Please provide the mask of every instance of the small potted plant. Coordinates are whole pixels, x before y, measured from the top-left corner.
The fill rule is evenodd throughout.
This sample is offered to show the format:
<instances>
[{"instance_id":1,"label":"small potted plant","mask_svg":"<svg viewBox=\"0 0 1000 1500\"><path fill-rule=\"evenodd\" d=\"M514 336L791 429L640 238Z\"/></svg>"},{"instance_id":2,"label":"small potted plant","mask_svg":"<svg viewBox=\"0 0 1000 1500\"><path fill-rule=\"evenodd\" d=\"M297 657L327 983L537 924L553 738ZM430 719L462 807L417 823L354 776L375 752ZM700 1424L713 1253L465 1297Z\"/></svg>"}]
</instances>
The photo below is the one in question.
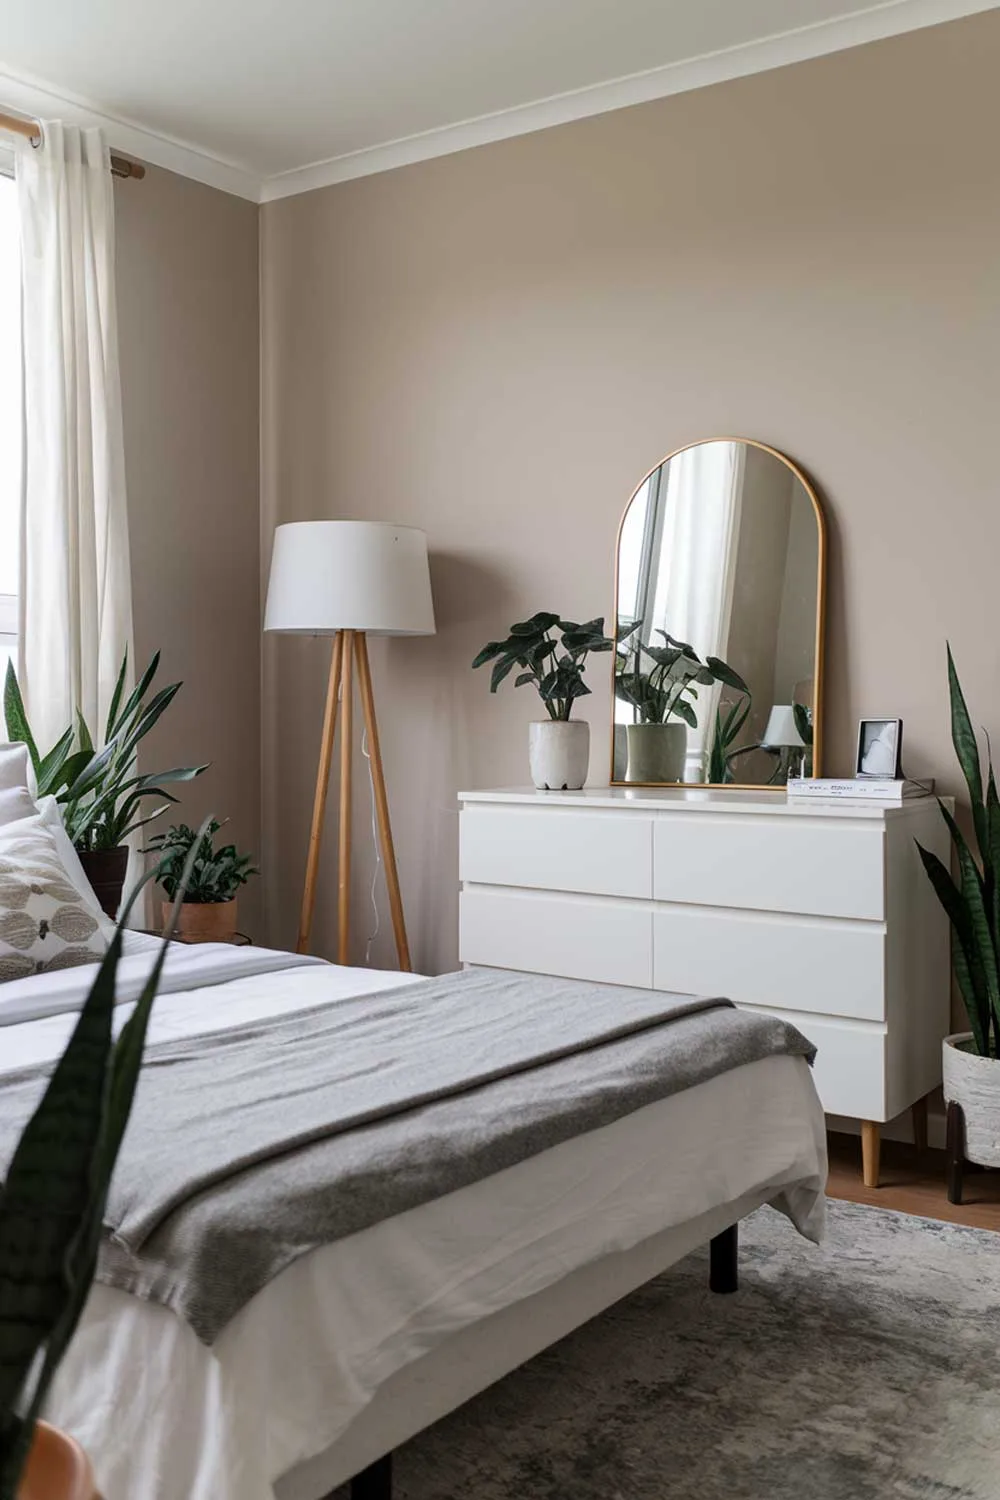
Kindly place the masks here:
<instances>
[{"instance_id":1,"label":"small potted plant","mask_svg":"<svg viewBox=\"0 0 1000 1500\"><path fill-rule=\"evenodd\" d=\"M948 659L952 739L970 796L974 846L970 846L947 806L939 802L955 850L958 881L934 854L918 845L923 864L952 926L952 969L966 1009L971 1031L948 1036L943 1043L943 1077L946 1102L960 1105L964 1118L964 1157L983 1166L1000 1167L1000 901L1000 801L987 739L985 792L979 747L949 646Z\"/></svg>"},{"instance_id":2,"label":"small potted plant","mask_svg":"<svg viewBox=\"0 0 1000 1500\"><path fill-rule=\"evenodd\" d=\"M171 827L151 840L147 850L159 856L156 877L168 899L162 903L163 921L168 924L191 850L195 851L177 921L177 935L188 942L232 942L237 930L237 899L239 890L257 870L249 856L239 854L233 843L216 849L212 841L223 825L213 818L201 832L182 824Z\"/></svg>"},{"instance_id":3,"label":"small potted plant","mask_svg":"<svg viewBox=\"0 0 1000 1500\"><path fill-rule=\"evenodd\" d=\"M688 728L699 727L695 705L700 685L710 687L719 682L750 696L744 680L722 660L711 655L703 662L691 646L658 629L664 644L658 647L630 639L639 625L623 623L619 628L614 693L633 708L637 721L626 726L627 758L626 781L637 783L676 783L684 780Z\"/></svg>"},{"instance_id":4,"label":"small potted plant","mask_svg":"<svg viewBox=\"0 0 1000 1500\"><path fill-rule=\"evenodd\" d=\"M549 718L529 724L529 759L533 784L540 790L579 790L586 780L589 764L589 723L570 719L575 700L591 693L584 681L585 658L592 652L611 651L613 643L604 633L603 616L581 624L563 620L552 612L539 612L529 620L512 625L507 640L489 642L472 662L473 669L494 662L489 691L495 692L515 667L522 667L514 686L535 685Z\"/></svg>"},{"instance_id":5,"label":"small potted plant","mask_svg":"<svg viewBox=\"0 0 1000 1500\"><path fill-rule=\"evenodd\" d=\"M190 781L204 772L208 765L179 768L141 775L137 774L138 745L156 724L181 687L180 681L160 689L147 701L146 697L158 669L160 654L156 652L132 692L126 694L127 652L123 659L106 722L103 745L98 749L81 713L44 757L40 754L30 727L12 662L8 664L4 695L4 711L10 740L26 744L36 776L38 796L55 795L66 828L103 910L113 918L120 907L129 851L126 842L130 835L163 814L177 799L164 790L164 784ZM143 804L151 797L161 798L160 805L147 813Z\"/></svg>"}]
</instances>

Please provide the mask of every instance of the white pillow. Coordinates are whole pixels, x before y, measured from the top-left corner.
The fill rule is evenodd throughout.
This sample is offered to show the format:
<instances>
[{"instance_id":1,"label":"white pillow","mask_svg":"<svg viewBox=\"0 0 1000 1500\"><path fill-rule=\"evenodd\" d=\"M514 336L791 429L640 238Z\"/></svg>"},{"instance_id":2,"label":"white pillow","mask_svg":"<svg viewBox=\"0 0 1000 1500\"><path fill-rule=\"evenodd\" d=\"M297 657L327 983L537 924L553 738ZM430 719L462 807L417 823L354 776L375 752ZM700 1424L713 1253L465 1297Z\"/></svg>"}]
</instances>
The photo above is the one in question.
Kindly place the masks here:
<instances>
[{"instance_id":1,"label":"white pillow","mask_svg":"<svg viewBox=\"0 0 1000 1500\"><path fill-rule=\"evenodd\" d=\"M27 747L24 743L0 744L0 791L18 788L22 788L30 792L34 790L34 776L28 755Z\"/></svg>"},{"instance_id":2,"label":"white pillow","mask_svg":"<svg viewBox=\"0 0 1000 1500\"><path fill-rule=\"evenodd\" d=\"M113 924L82 900L60 858L55 836L40 813L0 828L0 983L36 974L96 962L105 954L114 930Z\"/></svg>"},{"instance_id":3,"label":"white pillow","mask_svg":"<svg viewBox=\"0 0 1000 1500\"><path fill-rule=\"evenodd\" d=\"M26 787L15 786L7 788L0 788L0 826L31 816L37 811L35 802Z\"/></svg>"},{"instance_id":4,"label":"white pillow","mask_svg":"<svg viewBox=\"0 0 1000 1500\"><path fill-rule=\"evenodd\" d=\"M66 875L84 903L104 922L108 919L86 874L77 852L67 832L55 796L45 796L38 801L37 809L45 826L53 836L59 857Z\"/></svg>"}]
</instances>

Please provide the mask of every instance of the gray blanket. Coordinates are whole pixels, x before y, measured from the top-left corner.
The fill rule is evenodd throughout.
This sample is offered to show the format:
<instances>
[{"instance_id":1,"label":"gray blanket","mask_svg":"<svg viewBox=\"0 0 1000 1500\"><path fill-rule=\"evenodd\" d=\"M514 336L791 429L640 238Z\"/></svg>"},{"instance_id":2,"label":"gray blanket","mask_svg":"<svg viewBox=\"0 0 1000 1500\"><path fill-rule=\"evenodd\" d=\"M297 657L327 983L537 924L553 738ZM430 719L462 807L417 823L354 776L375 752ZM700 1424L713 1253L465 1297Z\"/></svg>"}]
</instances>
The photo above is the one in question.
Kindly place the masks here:
<instances>
[{"instance_id":1,"label":"gray blanket","mask_svg":"<svg viewBox=\"0 0 1000 1500\"><path fill-rule=\"evenodd\" d=\"M207 1344L270 1279L301 1255L490 1175L570 1138L743 1064L780 1052L812 1058L814 1049L793 1027L777 1019L734 1010L729 1002L486 970L469 971L150 1049L111 1193L99 1279L174 1308ZM18 1118L19 1092L33 1086L26 1078L0 1090L0 1161Z\"/></svg>"}]
</instances>

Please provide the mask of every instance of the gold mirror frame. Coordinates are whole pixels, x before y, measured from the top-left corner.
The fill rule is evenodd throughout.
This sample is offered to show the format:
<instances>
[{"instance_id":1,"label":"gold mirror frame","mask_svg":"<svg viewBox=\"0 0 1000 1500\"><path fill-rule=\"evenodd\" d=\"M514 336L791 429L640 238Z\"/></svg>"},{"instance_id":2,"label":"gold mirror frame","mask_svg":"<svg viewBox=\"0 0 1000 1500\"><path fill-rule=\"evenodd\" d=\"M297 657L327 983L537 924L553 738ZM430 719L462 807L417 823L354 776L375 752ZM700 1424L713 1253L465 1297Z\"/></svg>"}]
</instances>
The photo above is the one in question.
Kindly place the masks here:
<instances>
[{"instance_id":1,"label":"gold mirror frame","mask_svg":"<svg viewBox=\"0 0 1000 1500\"><path fill-rule=\"evenodd\" d=\"M785 465L800 482L812 504L817 524L817 585L815 651L815 686L813 712L813 779L822 776L825 710L824 697L825 634L825 601L827 538L825 515L815 487L801 467L784 453L765 443L741 437L719 436L686 443L671 451L648 469L632 492L624 508L616 534L613 626L613 638L616 648L619 598L619 558L623 527L633 501L655 472L680 454L708 443L724 442L743 444L769 454ZM617 650L611 651L611 715L609 785L632 788L665 788L786 793L786 784L771 786L761 783L737 782L722 783L700 782L628 782L615 779L615 670Z\"/></svg>"}]
</instances>

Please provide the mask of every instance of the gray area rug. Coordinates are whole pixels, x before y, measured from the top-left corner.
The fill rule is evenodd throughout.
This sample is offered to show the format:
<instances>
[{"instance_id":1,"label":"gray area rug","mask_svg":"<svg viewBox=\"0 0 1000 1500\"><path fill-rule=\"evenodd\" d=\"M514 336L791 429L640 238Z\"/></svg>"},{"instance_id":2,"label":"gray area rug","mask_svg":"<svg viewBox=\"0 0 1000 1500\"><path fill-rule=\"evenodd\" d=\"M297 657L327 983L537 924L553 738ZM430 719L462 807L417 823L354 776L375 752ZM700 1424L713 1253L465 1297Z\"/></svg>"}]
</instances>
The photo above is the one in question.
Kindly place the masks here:
<instances>
[{"instance_id":1,"label":"gray area rug","mask_svg":"<svg viewBox=\"0 0 1000 1500\"><path fill-rule=\"evenodd\" d=\"M820 1250L801 1239L783 1218L766 1208L743 1223L740 1294L715 1297L706 1291L707 1255L692 1256L412 1442L397 1457L398 1500L897 1500L1000 1500L1000 1236L873 1208L830 1202L828 1241Z\"/></svg>"}]
</instances>

